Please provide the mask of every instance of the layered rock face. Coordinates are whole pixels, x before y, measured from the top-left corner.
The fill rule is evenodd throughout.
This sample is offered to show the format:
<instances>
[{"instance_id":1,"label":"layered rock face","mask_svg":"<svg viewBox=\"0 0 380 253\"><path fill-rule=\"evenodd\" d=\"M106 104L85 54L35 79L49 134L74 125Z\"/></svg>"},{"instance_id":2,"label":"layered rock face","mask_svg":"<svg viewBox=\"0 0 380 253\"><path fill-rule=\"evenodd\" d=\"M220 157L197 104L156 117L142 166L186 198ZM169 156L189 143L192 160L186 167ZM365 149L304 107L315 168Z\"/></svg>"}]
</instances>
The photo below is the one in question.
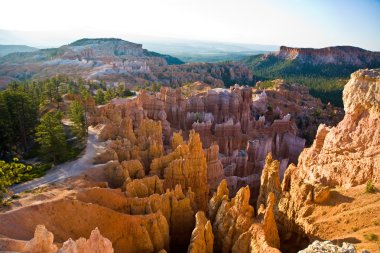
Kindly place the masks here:
<instances>
[{"instance_id":1,"label":"layered rock face","mask_svg":"<svg viewBox=\"0 0 380 253\"><path fill-rule=\"evenodd\" d=\"M364 183L370 179L375 181L379 181L380 165L380 156L379 152L380 146L380 127L375 127L380 125L380 70L359 70L351 75L350 81L346 84L343 94L344 107L346 113L344 118L336 127L330 128L323 125L319 127L317 135L312 147L303 151L299 159L299 163L300 177L311 182L321 183L330 186L344 186L348 187Z\"/></svg>"},{"instance_id":2,"label":"layered rock face","mask_svg":"<svg viewBox=\"0 0 380 253\"><path fill-rule=\"evenodd\" d=\"M163 249L169 249L169 227L166 218L160 212L143 215L129 215L121 212L117 212L105 206L68 199L60 199L55 201L50 201L16 210L3 214L0 220L1 225L0 228L2 235L11 237L20 240L29 240L33 235L34 228L39 224L44 224L48 229L54 233L56 242L64 242L70 237L76 239L83 236L87 236L97 226L104 236L110 240L116 253L124 252L126 248L130 252L157 252Z\"/></svg>"},{"instance_id":3,"label":"layered rock face","mask_svg":"<svg viewBox=\"0 0 380 253\"><path fill-rule=\"evenodd\" d=\"M164 171L164 188L174 188L177 184L181 185L185 189L192 189L195 194L195 202L197 205L198 210L207 211L207 206L209 187L207 183L207 165L206 158L203 152L202 145L199 135L193 131L190 134L188 145L189 152L182 158L176 159L170 162L167 167Z\"/></svg>"},{"instance_id":4,"label":"layered rock face","mask_svg":"<svg viewBox=\"0 0 380 253\"><path fill-rule=\"evenodd\" d=\"M219 146L215 143L213 143L209 148L204 150L205 155L207 163L207 180L210 188L210 192L215 192L219 184L224 177L224 174L223 165L219 159Z\"/></svg>"},{"instance_id":5,"label":"layered rock face","mask_svg":"<svg viewBox=\"0 0 380 253\"><path fill-rule=\"evenodd\" d=\"M287 165L291 162L296 163L299 155L305 144L304 140L297 136L297 128L293 119L298 114L284 116L280 108L276 108L276 117L271 117L267 107L271 101L263 91L257 100L252 100L252 89L248 87L241 87L236 85L230 89L210 89L205 92L193 95L186 99L179 89L174 90L162 87L161 92L156 94L142 93L139 98L139 102L149 118L163 122L159 115L167 115L166 119L172 129L182 130L185 137L190 129L194 129L200 135L203 148L216 150L215 142L218 146L218 152L222 154L221 163L226 168L229 186L236 190L231 192L232 196L236 193L240 186L249 184L252 191L258 191L259 183L256 179L260 177L266 156L270 151L275 158L281 160L281 179ZM219 172L221 167L219 163L210 161L208 174L211 191L215 190L222 177ZM174 159L166 156L160 163L169 164L168 161ZM170 143L170 139L164 137L166 144Z\"/></svg>"},{"instance_id":6,"label":"layered rock face","mask_svg":"<svg viewBox=\"0 0 380 253\"><path fill-rule=\"evenodd\" d=\"M373 52L365 50L360 48L348 46L340 46L323 48L319 49L305 48L294 48L283 46L281 46L279 51L274 54L283 58L292 60L296 59L302 62L307 62L318 65L319 64L333 64L344 65L344 64L357 66L360 67L364 67L372 64L379 61L380 56L380 52Z\"/></svg>"},{"instance_id":7,"label":"layered rock face","mask_svg":"<svg viewBox=\"0 0 380 253\"><path fill-rule=\"evenodd\" d=\"M263 212L264 218L260 215L256 217L255 216L253 207L249 205L250 192L248 187L241 188L233 199L229 199L226 181L222 181L217 191L210 200L209 206L211 221L213 222L214 242L214 247L217 252L280 252L277 248L280 246L273 210L275 203L273 193L269 196L266 208Z\"/></svg>"},{"instance_id":8,"label":"layered rock face","mask_svg":"<svg viewBox=\"0 0 380 253\"><path fill-rule=\"evenodd\" d=\"M119 191L99 188L95 188L82 191L79 193L77 198L81 201L88 203L95 203L99 205L104 206L118 212L125 213L131 215L147 215L155 213L161 213L166 218L169 228L171 240L170 244L172 249L183 249L187 247L195 221L194 217L195 211L194 192L188 191L184 194L180 185L176 185L175 189L160 194L154 193L144 197L136 196L130 196L130 192L126 191L124 195Z\"/></svg>"},{"instance_id":9,"label":"layered rock face","mask_svg":"<svg viewBox=\"0 0 380 253\"><path fill-rule=\"evenodd\" d=\"M111 135L116 139L108 143L106 153L108 155L99 154L97 160L105 162L105 159L101 158L102 156L116 158L120 161L139 160L147 172L151 162L155 158L162 156L163 152L163 148L162 127L160 122L147 119L143 119L139 125L133 130L131 120L125 120L125 119L120 122L131 122L126 125L121 125L117 127L113 127L112 124L108 124L101 130L99 139L102 139L105 131L108 131L107 126L112 126L112 128L117 130L116 134ZM125 133L128 128L128 134Z\"/></svg>"},{"instance_id":10,"label":"layered rock face","mask_svg":"<svg viewBox=\"0 0 380 253\"><path fill-rule=\"evenodd\" d=\"M353 225L355 220L361 220L364 212L373 213L376 207L363 203L370 197L363 195L365 184L369 179L378 183L379 163L379 129L373 126L379 125L379 118L380 70L360 70L352 74L351 78L345 87L343 96L346 114L341 122L335 127L320 126L315 140L312 146L301 153L298 166L290 165L285 172L280 191L278 184L278 173L267 173L266 166L263 172L262 183L260 190L259 203L263 203L268 191L268 184L275 193L278 210L275 214L279 227L279 232L283 241L282 245L288 250L302 245L306 246L311 240L320 238L325 240L350 235L356 239L355 231L362 225ZM280 164L272 162L270 168L280 171ZM321 244L311 246L304 252L311 252L317 246L323 248ZM339 225L339 220L343 217L348 217L344 225ZM339 210L334 210L341 202L346 207ZM334 226L341 231L329 230L327 226ZM352 227L353 232L346 232L345 226ZM326 217L322 218L318 216L330 213ZM350 210L348 214L344 214L346 209ZM359 209L371 209L363 212ZM338 219L334 213L340 214ZM371 219L370 215L364 219ZM268 175L267 179L264 175Z\"/></svg>"}]
</instances>

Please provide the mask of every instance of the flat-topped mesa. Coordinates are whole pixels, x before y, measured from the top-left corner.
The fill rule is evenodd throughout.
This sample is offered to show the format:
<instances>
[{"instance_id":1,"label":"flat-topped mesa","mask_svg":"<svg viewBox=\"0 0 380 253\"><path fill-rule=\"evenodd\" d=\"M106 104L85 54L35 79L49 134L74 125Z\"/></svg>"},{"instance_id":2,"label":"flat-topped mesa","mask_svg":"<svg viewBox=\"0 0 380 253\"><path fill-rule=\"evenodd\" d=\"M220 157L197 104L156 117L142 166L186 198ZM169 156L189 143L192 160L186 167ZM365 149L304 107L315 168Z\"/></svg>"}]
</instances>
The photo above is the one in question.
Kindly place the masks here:
<instances>
[{"instance_id":1,"label":"flat-topped mesa","mask_svg":"<svg viewBox=\"0 0 380 253\"><path fill-rule=\"evenodd\" d=\"M378 61L380 56L380 52L373 52L369 51L356 47L348 46L344 46L328 47L319 49L307 48L296 48L281 46L279 51L273 54L286 59L292 60L296 59L302 62L309 62L313 64L336 64L341 65L348 64L360 67L364 67Z\"/></svg>"},{"instance_id":2,"label":"flat-topped mesa","mask_svg":"<svg viewBox=\"0 0 380 253\"><path fill-rule=\"evenodd\" d=\"M81 39L61 48L64 53L61 57L65 59L77 59L81 60L82 58L87 60L94 59L110 60L120 56L131 57L140 57L144 56L144 51L141 44L137 44L119 39L111 38L99 38L97 39Z\"/></svg>"},{"instance_id":3,"label":"flat-topped mesa","mask_svg":"<svg viewBox=\"0 0 380 253\"><path fill-rule=\"evenodd\" d=\"M380 165L380 128L375 126L380 126L380 70L360 70L352 74L351 78L344 88L343 94L343 98L346 114L341 122L335 127L330 128L320 124L316 138L311 148L305 149L301 154L299 158L299 165L300 177L312 183L320 183L330 186L344 186L348 187L362 184L371 179L375 181L379 181Z\"/></svg>"}]
</instances>

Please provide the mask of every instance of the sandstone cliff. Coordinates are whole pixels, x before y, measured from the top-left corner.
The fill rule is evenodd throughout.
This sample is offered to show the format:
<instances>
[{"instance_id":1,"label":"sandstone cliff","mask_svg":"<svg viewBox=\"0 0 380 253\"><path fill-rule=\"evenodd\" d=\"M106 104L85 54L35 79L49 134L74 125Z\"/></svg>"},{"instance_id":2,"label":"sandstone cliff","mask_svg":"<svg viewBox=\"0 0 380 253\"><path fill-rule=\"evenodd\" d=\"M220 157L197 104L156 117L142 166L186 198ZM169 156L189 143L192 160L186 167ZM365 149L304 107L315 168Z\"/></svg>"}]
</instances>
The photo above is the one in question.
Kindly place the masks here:
<instances>
[{"instance_id":1,"label":"sandstone cliff","mask_svg":"<svg viewBox=\"0 0 380 253\"><path fill-rule=\"evenodd\" d=\"M364 67L373 63L374 62L379 61L380 52L373 52L365 50L360 48L347 46L343 46L329 47L319 49L307 48L294 48L283 46L281 46L279 51L275 53L277 55L283 58L292 60L296 59L302 62L306 62L314 64L327 64L352 65L360 67Z\"/></svg>"},{"instance_id":2,"label":"sandstone cliff","mask_svg":"<svg viewBox=\"0 0 380 253\"><path fill-rule=\"evenodd\" d=\"M380 146L380 127L375 127L380 125L380 70L359 70L351 75L350 81L346 84L343 94L343 98L346 114L344 118L336 127L330 128L323 125L320 126L315 140L311 148L304 150L300 156L299 161L300 176L306 180L319 183L330 186L352 186L364 183L370 179L378 182L380 171L380 156L379 152Z\"/></svg>"}]
</instances>

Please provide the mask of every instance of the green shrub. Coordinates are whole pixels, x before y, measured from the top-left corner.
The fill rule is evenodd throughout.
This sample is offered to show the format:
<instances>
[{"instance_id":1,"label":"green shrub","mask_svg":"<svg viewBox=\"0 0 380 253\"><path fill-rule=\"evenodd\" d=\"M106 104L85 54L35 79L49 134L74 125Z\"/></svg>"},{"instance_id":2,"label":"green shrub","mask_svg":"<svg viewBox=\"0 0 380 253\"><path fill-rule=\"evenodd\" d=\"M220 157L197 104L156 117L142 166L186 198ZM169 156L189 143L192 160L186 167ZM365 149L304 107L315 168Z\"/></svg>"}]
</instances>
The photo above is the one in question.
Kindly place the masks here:
<instances>
[{"instance_id":1,"label":"green shrub","mask_svg":"<svg viewBox=\"0 0 380 253\"><path fill-rule=\"evenodd\" d=\"M369 234L365 234L364 237L366 239L369 241L376 241L378 240L378 236L375 234L371 233Z\"/></svg>"},{"instance_id":2,"label":"green shrub","mask_svg":"<svg viewBox=\"0 0 380 253\"><path fill-rule=\"evenodd\" d=\"M374 185L372 180L368 180L366 184L366 188L365 192L368 193L375 193L376 191L376 187Z\"/></svg>"},{"instance_id":3,"label":"green shrub","mask_svg":"<svg viewBox=\"0 0 380 253\"><path fill-rule=\"evenodd\" d=\"M51 164L37 164L33 166L21 163L18 158L14 158L11 162L0 161L0 201L8 191L8 187L12 186L14 184L21 183L39 177L43 176L47 170L51 168Z\"/></svg>"}]
</instances>

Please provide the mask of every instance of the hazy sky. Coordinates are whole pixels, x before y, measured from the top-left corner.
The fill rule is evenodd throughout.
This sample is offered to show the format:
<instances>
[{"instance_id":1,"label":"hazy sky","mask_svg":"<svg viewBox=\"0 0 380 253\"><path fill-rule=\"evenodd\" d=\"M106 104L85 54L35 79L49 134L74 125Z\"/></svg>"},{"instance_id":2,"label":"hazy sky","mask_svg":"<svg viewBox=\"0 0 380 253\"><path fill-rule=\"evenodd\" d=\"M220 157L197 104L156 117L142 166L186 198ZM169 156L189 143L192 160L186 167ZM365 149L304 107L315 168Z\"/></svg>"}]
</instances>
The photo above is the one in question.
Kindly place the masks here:
<instances>
[{"instance_id":1,"label":"hazy sky","mask_svg":"<svg viewBox=\"0 0 380 253\"><path fill-rule=\"evenodd\" d=\"M7 30L30 31L36 41L47 40L46 45L59 43L63 44L82 37L120 37L125 39L143 36L228 42L251 43L308 47L320 47L336 45L350 45L359 46L367 49L380 51L380 0L133 0L5 0L1 0L0 29Z\"/></svg>"}]
</instances>

